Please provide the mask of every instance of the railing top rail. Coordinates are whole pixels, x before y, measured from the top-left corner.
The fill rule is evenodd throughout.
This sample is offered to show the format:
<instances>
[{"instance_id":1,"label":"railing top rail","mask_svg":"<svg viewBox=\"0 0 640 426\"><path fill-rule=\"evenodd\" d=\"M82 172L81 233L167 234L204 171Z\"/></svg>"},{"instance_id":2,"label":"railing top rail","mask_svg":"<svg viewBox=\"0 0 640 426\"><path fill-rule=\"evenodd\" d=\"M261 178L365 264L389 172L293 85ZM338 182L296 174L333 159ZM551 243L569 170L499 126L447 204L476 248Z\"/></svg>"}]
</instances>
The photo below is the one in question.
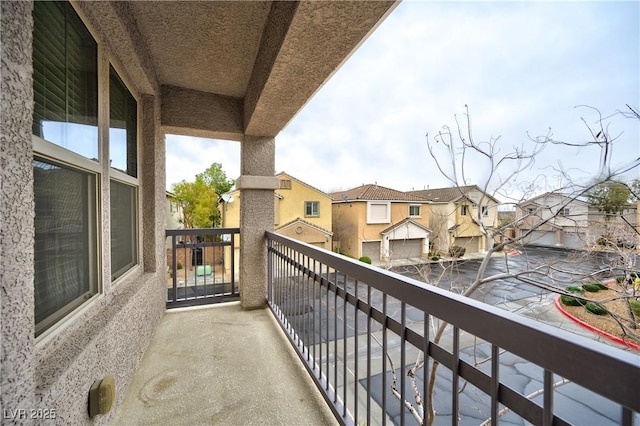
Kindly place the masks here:
<instances>
[{"instance_id":1,"label":"railing top rail","mask_svg":"<svg viewBox=\"0 0 640 426\"><path fill-rule=\"evenodd\" d=\"M290 247L388 295L441 319L497 346L613 400L635 411L640 412L640 400L637 396L640 379L640 356L569 332L486 304L410 278L348 258L272 232L266 231L267 238ZM613 371L617 377L624 377L624 383L610 381L604 378L611 377Z\"/></svg>"},{"instance_id":2,"label":"railing top rail","mask_svg":"<svg viewBox=\"0 0 640 426\"><path fill-rule=\"evenodd\" d=\"M183 229L165 229L165 236L192 235L213 235L232 234L232 233L236 234L240 233L240 228L187 228Z\"/></svg>"}]
</instances>

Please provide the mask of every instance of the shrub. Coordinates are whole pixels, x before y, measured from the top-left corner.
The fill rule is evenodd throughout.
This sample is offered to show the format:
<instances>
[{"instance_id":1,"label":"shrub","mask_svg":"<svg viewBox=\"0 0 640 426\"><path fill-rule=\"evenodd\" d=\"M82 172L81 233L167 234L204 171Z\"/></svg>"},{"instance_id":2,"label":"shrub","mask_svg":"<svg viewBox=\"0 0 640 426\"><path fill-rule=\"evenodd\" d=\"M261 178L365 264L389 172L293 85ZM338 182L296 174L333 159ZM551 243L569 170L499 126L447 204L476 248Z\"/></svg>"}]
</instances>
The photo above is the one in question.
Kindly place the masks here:
<instances>
[{"instance_id":1,"label":"shrub","mask_svg":"<svg viewBox=\"0 0 640 426\"><path fill-rule=\"evenodd\" d=\"M637 320L639 317L640 319L640 301L636 300L629 300L629 304L632 311Z\"/></svg>"},{"instance_id":2,"label":"shrub","mask_svg":"<svg viewBox=\"0 0 640 426\"><path fill-rule=\"evenodd\" d=\"M597 315L603 315L607 314L607 311L603 308L591 302L588 302L585 306L585 307L588 311Z\"/></svg>"},{"instance_id":3,"label":"shrub","mask_svg":"<svg viewBox=\"0 0 640 426\"><path fill-rule=\"evenodd\" d=\"M179 270L183 269L183 266L181 262L178 262L176 266L177 270Z\"/></svg>"},{"instance_id":4,"label":"shrub","mask_svg":"<svg viewBox=\"0 0 640 426\"><path fill-rule=\"evenodd\" d=\"M582 303L577 299L573 297L565 295L561 295L561 302L566 306L580 306Z\"/></svg>"},{"instance_id":5,"label":"shrub","mask_svg":"<svg viewBox=\"0 0 640 426\"><path fill-rule=\"evenodd\" d=\"M449 254L451 257L458 258L463 257L466 251L467 250L463 247L459 246L453 246L449 248Z\"/></svg>"},{"instance_id":6,"label":"shrub","mask_svg":"<svg viewBox=\"0 0 640 426\"><path fill-rule=\"evenodd\" d=\"M571 286L567 286L566 289L569 292L582 295L584 292L584 290L580 287Z\"/></svg>"},{"instance_id":7,"label":"shrub","mask_svg":"<svg viewBox=\"0 0 640 426\"><path fill-rule=\"evenodd\" d=\"M364 263L371 264L371 260L370 257L366 256L363 256L359 258L359 262L360 261Z\"/></svg>"},{"instance_id":8,"label":"shrub","mask_svg":"<svg viewBox=\"0 0 640 426\"><path fill-rule=\"evenodd\" d=\"M599 285L595 284L585 284L581 286L585 291L590 292L597 292L601 289Z\"/></svg>"},{"instance_id":9,"label":"shrub","mask_svg":"<svg viewBox=\"0 0 640 426\"><path fill-rule=\"evenodd\" d=\"M434 255L430 257L430 260L435 261L439 261L440 259L441 258L437 255Z\"/></svg>"}]
</instances>

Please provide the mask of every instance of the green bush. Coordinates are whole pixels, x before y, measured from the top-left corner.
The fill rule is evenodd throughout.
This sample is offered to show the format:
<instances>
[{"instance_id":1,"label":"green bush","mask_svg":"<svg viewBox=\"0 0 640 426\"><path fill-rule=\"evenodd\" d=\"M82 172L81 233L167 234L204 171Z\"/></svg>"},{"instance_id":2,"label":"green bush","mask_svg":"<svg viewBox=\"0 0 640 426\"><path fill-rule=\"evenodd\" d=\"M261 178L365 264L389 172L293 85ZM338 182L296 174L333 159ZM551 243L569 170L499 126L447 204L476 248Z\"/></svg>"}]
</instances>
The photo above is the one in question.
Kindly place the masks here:
<instances>
[{"instance_id":1,"label":"green bush","mask_svg":"<svg viewBox=\"0 0 640 426\"><path fill-rule=\"evenodd\" d=\"M588 302L585 306L585 307L588 311L597 315L603 315L607 314L607 311L603 308L591 302Z\"/></svg>"},{"instance_id":2,"label":"green bush","mask_svg":"<svg viewBox=\"0 0 640 426\"><path fill-rule=\"evenodd\" d=\"M561 301L563 305L568 306L578 306L582 305L581 301L573 297L565 295L561 295Z\"/></svg>"},{"instance_id":3,"label":"green bush","mask_svg":"<svg viewBox=\"0 0 640 426\"><path fill-rule=\"evenodd\" d=\"M571 286L567 286L566 289L569 292L576 294L580 294L580 295L584 294L584 289L583 289L580 287Z\"/></svg>"},{"instance_id":4,"label":"green bush","mask_svg":"<svg viewBox=\"0 0 640 426\"><path fill-rule=\"evenodd\" d=\"M636 300L629 300L629 304L633 313L636 318L636 319L640 318L640 301Z\"/></svg>"},{"instance_id":5,"label":"green bush","mask_svg":"<svg viewBox=\"0 0 640 426\"><path fill-rule=\"evenodd\" d=\"M360 261L364 263L371 264L371 259L367 256L363 256L359 258L359 262Z\"/></svg>"},{"instance_id":6,"label":"green bush","mask_svg":"<svg viewBox=\"0 0 640 426\"><path fill-rule=\"evenodd\" d=\"M435 256L431 256L430 259L430 260L435 261L439 261L440 259L441 258L437 255L433 255Z\"/></svg>"},{"instance_id":7,"label":"green bush","mask_svg":"<svg viewBox=\"0 0 640 426\"><path fill-rule=\"evenodd\" d=\"M179 270L183 269L183 266L181 262L178 262L176 266L177 270Z\"/></svg>"},{"instance_id":8,"label":"green bush","mask_svg":"<svg viewBox=\"0 0 640 426\"><path fill-rule=\"evenodd\" d=\"M585 284L581 286L585 291L590 292L597 292L601 289L599 285L595 284Z\"/></svg>"},{"instance_id":9,"label":"green bush","mask_svg":"<svg viewBox=\"0 0 640 426\"><path fill-rule=\"evenodd\" d=\"M465 255L466 250L464 247L458 246L453 246L449 248L449 256L453 257L454 258L459 258Z\"/></svg>"}]
</instances>

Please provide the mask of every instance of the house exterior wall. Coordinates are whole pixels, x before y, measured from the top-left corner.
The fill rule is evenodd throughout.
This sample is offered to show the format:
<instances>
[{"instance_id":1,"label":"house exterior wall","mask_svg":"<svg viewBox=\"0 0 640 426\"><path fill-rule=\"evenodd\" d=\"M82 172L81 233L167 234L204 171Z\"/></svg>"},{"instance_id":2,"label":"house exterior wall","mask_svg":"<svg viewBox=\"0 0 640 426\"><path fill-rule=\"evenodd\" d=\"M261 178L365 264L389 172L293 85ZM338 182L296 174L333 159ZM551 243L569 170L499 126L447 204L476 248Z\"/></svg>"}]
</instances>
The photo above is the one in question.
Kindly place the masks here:
<instances>
[{"instance_id":1,"label":"house exterior wall","mask_svg":"<svg viewBox=\"0 0 640 426\"><path fill-rule=\"evenodd\" d=\"M535 240L542 241L545 245L552 239L549 235L553 234L553 246L565 246L576 249L583 249L593 246L598 238L603 232L607 225L602 214L590 208L587 203L581 200L571 198L559 193L547 193L516 206L515 215L516 219L521 221L518 226L517 237L522 237L530 230L535 230L534 237L523 240L525 244L530 243L535 244ZM569 209L566 215L560 214L561 209ZM534 209L534 213L529 216L528 209Z\"/></svg>"},{"instance_id":2,"label":"house exterior wall","mask_svg":"<svg viewBox=\"0 0 640 426\"><path fill-rule=\"evenodd\" d=\"M369 241L382 241L383 237L381 232L391 225L409 217L409 206L421 204L421 217L411 217L413 221L429 228L430 216L429 207L427 203L412 202L390 202L390 221L383 223L367 223L367 201L354 201L352 202L344 202L334 203L332 208L333 214L333 221L334 239L337 234L341 240L336 242L340 245L340 248L353 257L358 258L362 256L362 243Z\"/></svg>"},{"instance_id":3,"label":"house exterior wall","mask_svg":"<svg viewBox=\"0 0 640 426\"><path fill-rule=\"evenodd\" d=\"M330 231L332 228L332 205L331 198L327 195L285 174L279 174L280 180L288 179L291 183L291 189L282 189L282 185L276 192L282 197L277 203L277 207L276 214L279 219L278 225L283 225L298 218L300 218L319 227ZM305 202L311 202L314 201L319 202L319 216L305 216Z\"/></svg>"},{"instance_id":4,"label":"house exterior wall","mask_svg":"<svg viewBox=\"0 0 640 426\"><path fill-rule=\"evenodd\" d=\"M102 289L98 294L41 335L34 339L34 213L32 123L33 100L32 83L32 2L2 2L3 47L2 52L2 118L3 128L0 153L0 177L1 187L0 210L0 266L3 295L1 299L2 353L0 404L4 409L55 409L55 424L108 424L123 396L125 390L165 308L164 277L166 266L164 239L165 218L164 137L160 131L159 100L152 94L137 93L139 113L139 217L140 223L139 264L112 284L110 275L109 210L109 169L107 164L99 176L102 200L101 211L101 251L98 264L101 268ZM116 384L116 406L107 414L89 419L87 412L88 391L93 383L109 374L114 375ZM102 58L117 58L100 40L106 39L99 26L84 21L93 30L102 49ZM26 423L29 419L16 419Z\"/></svg>"},{"instance_id":5,"label":"house exterior wall","mask_svg":"<svg viewBox=\"0 0 640 426\"><path fill-rule=\"evenodd\" d=\"M480 219L486 228L497 227L498 219L498 205L492 200L479 191L474 189L465 194L468 199L461 199L455 202L447 202L430 204L431 213L433 250L446 254L451 246L456 245L455 238L477 238L479 251L484 251L488 249L488 244L478 225L474 224L473 219L478 219L483 207L487 207L487 215L481 215ZM467 215L461 215L462 205L467 205ZM454 232L449 230L456 226Z\"/></svg>"}]
</instances>

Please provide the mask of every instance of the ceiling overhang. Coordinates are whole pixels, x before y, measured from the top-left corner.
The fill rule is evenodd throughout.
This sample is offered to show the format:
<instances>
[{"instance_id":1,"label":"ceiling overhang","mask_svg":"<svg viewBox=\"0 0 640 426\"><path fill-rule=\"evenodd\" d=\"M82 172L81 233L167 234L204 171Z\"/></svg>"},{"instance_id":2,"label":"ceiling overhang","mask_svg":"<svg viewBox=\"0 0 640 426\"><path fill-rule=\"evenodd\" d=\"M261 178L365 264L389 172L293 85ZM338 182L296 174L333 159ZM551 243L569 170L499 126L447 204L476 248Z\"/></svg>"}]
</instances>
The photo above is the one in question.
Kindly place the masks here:
<instances>
[{"instance_id":1,"label":"ceiling overhang","mask_svg":"<svg viewBox=\"0 0 640 426\"><path fill-rule=\"evenodd\" d=\"M160 96L161 124L165 132L222 139L241 140L245 135L275 137L292 119L399 2L393 1L318 1L288 2L254 1L240 2L218 1L146 1L94 2L78 2L80 10L93 23L92 30L115 54L114 60L139 95L150 94Z\"/></svg>"}]
</instances>

